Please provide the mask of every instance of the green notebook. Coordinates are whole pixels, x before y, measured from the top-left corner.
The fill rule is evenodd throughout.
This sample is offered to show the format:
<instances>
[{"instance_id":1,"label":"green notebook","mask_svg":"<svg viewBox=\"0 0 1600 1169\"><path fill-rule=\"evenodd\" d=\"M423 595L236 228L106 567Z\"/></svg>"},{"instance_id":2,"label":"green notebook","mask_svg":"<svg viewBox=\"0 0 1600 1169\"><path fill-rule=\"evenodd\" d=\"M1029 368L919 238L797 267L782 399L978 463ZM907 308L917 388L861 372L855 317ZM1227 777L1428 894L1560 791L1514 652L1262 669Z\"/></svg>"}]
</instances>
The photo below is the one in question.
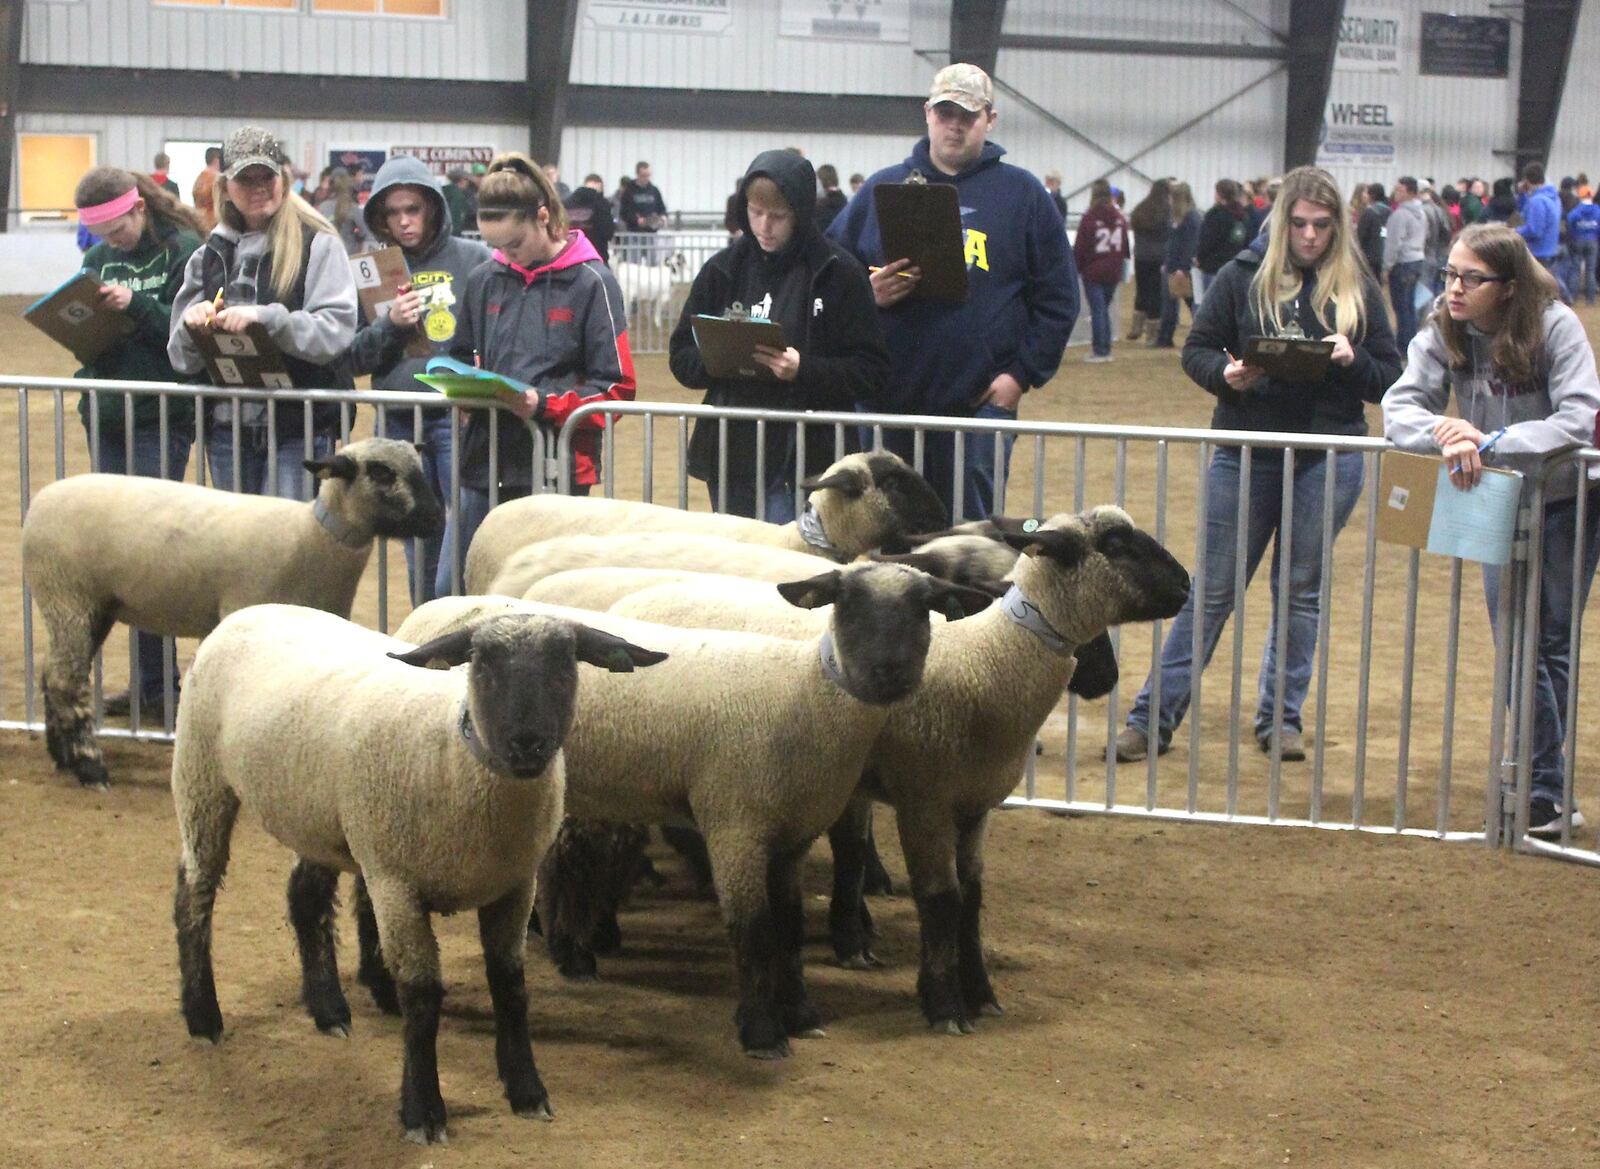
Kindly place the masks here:
<instances>
[{"instance_id":1,"label":"green notebook","mask_svg":"<svg viewBox=\"0 0 1600 1169\"><path fill-rule=\"evenodd\" d=\"M532 387L527 383L485 370L479 369L448 357L436 357L427 363L426 372L414 375L417 380L440 392L449 399L497 399L510 406L522 402L524 393Z\"/></svg>"}]
</instances>

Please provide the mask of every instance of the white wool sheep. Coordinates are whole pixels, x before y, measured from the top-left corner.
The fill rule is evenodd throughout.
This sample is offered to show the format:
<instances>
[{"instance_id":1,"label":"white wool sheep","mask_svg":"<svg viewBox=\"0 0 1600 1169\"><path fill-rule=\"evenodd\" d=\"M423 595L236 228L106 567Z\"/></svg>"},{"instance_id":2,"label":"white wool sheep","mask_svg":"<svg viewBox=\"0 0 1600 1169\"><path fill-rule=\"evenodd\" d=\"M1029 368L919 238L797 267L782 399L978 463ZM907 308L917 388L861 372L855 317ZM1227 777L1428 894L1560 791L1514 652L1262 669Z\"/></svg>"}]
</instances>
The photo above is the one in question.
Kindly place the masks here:
<instances>
[{"instance_id":1,"label":"white wool sheep","mask_svg":"<svg viewBox=\"0 0 1600 1169\"><path fill-rule=\"evenodd\" d=\"M381 946L385 985L373 986L380 1003L403 1011L405 1050L400 1116L408 1136L422 1144L446 1140L446 1115L438 1084L435 1045L443 989L429 913L477 909L495 1018L497 1066L512 1108L521 1116L550 1118L549 1097L535 1067L528 1035L523 955L535 870L561 819L564 787L561 743L571 725L580 661L626 672L662 656L582 625L540 616L505 616L418 649L324 613L294 606L268 605L246 608L225 619L202 644L189 673L173 762L172 785L182 843L174 908L182 982L182 1011L190 1034L219 1043L223 1028L211 961L211 918L239 808L248 805L267 831L298 854L287 894L302 961L302 998L319 1030L347 1036L352 1016L338 981L331 908L340 871L362 873ZM450 664L470 660L467 670L419 670L434 659Z\"/></svg>"},{"instance_id":2,"label":"white wool sheep","mask_svg":"<svg viewBox=\"0 0 1600 1169\"><path fill-rule=\"evenodd\" d=\"M529 602L514 602L529 611L568 615L671 655L638 685L622 689L602 678L584 687L566 745L569 813L580 818L696 826L706 835L720 903L734 943L740 980L739 1037L748 1054L771 1059L788 1053L788 1036L813 1033L820 1019L805 990L799 950L802 933L798 862L814 839L836 819L856 786L863 761L892 704L916 689L929 639L928 611L952 612L985 599L898 565L858 565L802 582L789 592L790 602L806 607L834 604L828 636L805 643L750 634L678 629ZM397 633L403 638L440 628L439 613L475 611L452 597L421 606Z\"/></svg>"},{"instance_id":3,"label":"white wool sheep","mask_svg":"<svg viewBox=\"0 0 1600 1169\"><path fill-rule=\"evenodd\" d=\"M350 444L336 454L303 464L322 481L315 499L307 504L155 479L94 473L65 479L43 488L30 507L22 533L23 570L49 631L49 652L42 671L47 747L58 767L72 771L83 785L102 788L109 781L94 732L88 694L93 656L119 619L150 633L180 637L203 637L227 614L248 605L272 601L303 605L347 617L375 537L435 536L443 524L443 506L426 482L418 453L412 444L376 437Z\"/></svg>"},{"instance_id":4,"label":"white wool sheep","mask_svg":"<svg viewBox=\"0 0 1600 1169\"><path fill-rule=\"evenodd\" d=\"M614 260L611 266L621 292L629 321L642 321L649 317L658 329L665 328L673 311L673 288L687 278L687 258L680 252L672 252L660 264L645 264L619 259Z\"/></svg>"},{"instance_id":5,"label":"white wool sheep","mask_svg":"<svg viewBox=\"0 0 1600 1169\"><path fill-rule=\"evenodd\" d=\"M615 602L642 589L665 583L692 582L710 574L685 569L596 566L559 572L535 581L522 595L524 600L573 605L604 612ZM719 576L719 579L752 579Z\"/></svg>"},{"instance_id":6,"label":"white wool sheep","mask_svg":"<svg viewBox=\"0 0 1600 1169\"><path fill-rule=\"evenodd\" d=\"M516 550L483 592L522 598L538 582L557 573L581 568L598 567L665 568L718 573L772 581L801 579L816 574L819 564L816 557L780 548L736 542L712 536L687 533L649 532L635 534L557 536ZM569 603L587 607L588 602L580 595L565 599Z\"/></svg>"},{"instance_id":7,"label":"white wool sheep","mask_svg":"<svg viewBox=\"0 0 1600 1169\"><path fill-rule=\"evenodd\" d=\"M780 525L737 516L691 512L672 507L596 497L572 497L543 493L504 503L492 509L474 536L465 561L464 582L468 592L484 592L516 550L551 537L665 531L712 535L745 543L766 544L846 562L872 549L907 550L914 534L942 528L949 519L932 487L906 463L888 451L847 455L819 475L801 483L810 493L806 514L797 521Z\"/></svg>"},{"instance_id":8,"label":"white wool sheep","mask_svg":"<svg viewBox=\"0 0 1600 1169\"><path fill-rule=\"evenodd\" d=\"M968 1032L973 1015L999 1008L984 966L979 932L983 836L987 813L1012 793L1041 725L1068 685L1089 696L1107 691L1116 678L1106 630L1109 625L1174 616L1187 596L1188 575L1170 554L1118 509L1103 506L1081 517L1061 514L1042 525L995 520L1008 545L1024 553L1013 569L1014 588L1005 600L967 621L935 627L921 687L891 711L866 761L860 797L830 833L836 868L830 926L837 955L846 966L872 965L861 886L872 797L894 807L922 927L921 999L929 1024ZM802 635L808 614L791 617L762 602L758 585L657 585L617 602L612 612L672 624ZM1074 648L1092 668L1082 690L1075 676Z\"/></svg>"}]
</instances>

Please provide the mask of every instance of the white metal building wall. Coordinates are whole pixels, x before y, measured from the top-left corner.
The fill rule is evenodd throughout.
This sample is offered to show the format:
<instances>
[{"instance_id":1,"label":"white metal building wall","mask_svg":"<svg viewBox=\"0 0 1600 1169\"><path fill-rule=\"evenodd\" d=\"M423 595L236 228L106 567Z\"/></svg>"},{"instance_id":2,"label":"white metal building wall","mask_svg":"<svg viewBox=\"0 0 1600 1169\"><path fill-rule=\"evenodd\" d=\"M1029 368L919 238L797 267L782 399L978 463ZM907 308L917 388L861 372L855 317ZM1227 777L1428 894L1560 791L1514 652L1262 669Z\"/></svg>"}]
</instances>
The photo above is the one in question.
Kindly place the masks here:
<instances>
[{"instance_id":1,"label":"white metal building wall","mask_svg":"<svg viewBox=\"0 0 1600 1169\"><path fill-rule=\"evenodd\" d=\"M912 50L916 48L943 50L949 43L949 0L911 0L911 44L874 45L780 37L778 0L735 0L729 32L719 36L594 29L581 13L574 43L571 81L579 84L821 93L914 94L925 88L927 67Z\"/></svg>"},{"instance_id":2,"label":"white metal building wall","mask_svg":"<svg viewBox=\"0 0 1600 1169\"><path fill-rule=\"evenodd\" d=\"M1600 5L1589 3L1581 9L1571 54L1564 97L1555 130L1549 161L1550 177L1554 180L1581 172L1588 174L1593 182L1600 174L1600 72L1593 67L1600 54Z\"/></svg>"},{"instance_id":3,"label":"white metal building wall","mask_svg":"<svg viewBox=\"0 0 1600 1169\"><path fill-rule=\"evenodd\" d=\"M337 119L317 120L262 119L260 123L282 137L295 164L305 166L313 176L327 163L327 150L338 148L386 149L394 145L440 145L491 146L498 151L527 149L527 130L514 125L393 122L350 122ZM18 132L89 133L97 135L97 162L147 170L155 153L169 140L220 141L239 124L238 120L209 117L167 117L58 114L20 114L17 120ZM12 206L18 205L15 172L12 177Z\"/></svg>"},{"instance_id":4,"label":"white metal building wall","mask_svg":"<svg viewBox=\"0 0 1600 1169\"><path fill-rule=\"evenodd\" d=\"M518 80L525 78L525 0L450 0L447 19L330 16L240 9L207 11L164 6L148 0L77 0L73 3L28 0L22 54L24 63L171 69L196 69L341 75Z\"/></svg>"},{"instance_id":5,"label":"white metal building wall","mask_svg":"<svg viewBox=\"0 0 1600 1169\"><path fill-rule=\"evenodd\" d=\"M1194 0L1189 3L1175 3L1171 0L1120 0L1114 4L1099 0L1007 0L1004 31L1008 34L1162 40L1213 43L1273 44L1272 30L1287 30L1289 0ZM1144 76L1130 71L1129 77Z\"/></svg>"}]
</instances>

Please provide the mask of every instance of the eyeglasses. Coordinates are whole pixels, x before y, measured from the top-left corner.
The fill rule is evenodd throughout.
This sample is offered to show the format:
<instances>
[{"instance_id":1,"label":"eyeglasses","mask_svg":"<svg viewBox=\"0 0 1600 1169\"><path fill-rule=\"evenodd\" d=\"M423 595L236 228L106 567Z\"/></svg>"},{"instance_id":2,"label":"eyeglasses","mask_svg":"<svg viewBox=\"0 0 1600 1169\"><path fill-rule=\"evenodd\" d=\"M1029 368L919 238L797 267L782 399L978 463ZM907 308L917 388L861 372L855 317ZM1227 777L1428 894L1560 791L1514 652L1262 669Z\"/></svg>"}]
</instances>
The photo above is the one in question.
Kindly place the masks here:
<instances>
[{"instance_id":1,"label":"eyeglasses","mask_svg":"<svg viewBox=\"0 0 1600 1169\"><path fill-rule=\"evenodd\" d=\"M1475 291L1485 283L1500 283L1507 282L1509 278L1478 272L1460 272L1447 266L1438 270L1438 276L1447 287L1452 281L1459 281L1466 292Z\"/></svg>"}]
</instances>

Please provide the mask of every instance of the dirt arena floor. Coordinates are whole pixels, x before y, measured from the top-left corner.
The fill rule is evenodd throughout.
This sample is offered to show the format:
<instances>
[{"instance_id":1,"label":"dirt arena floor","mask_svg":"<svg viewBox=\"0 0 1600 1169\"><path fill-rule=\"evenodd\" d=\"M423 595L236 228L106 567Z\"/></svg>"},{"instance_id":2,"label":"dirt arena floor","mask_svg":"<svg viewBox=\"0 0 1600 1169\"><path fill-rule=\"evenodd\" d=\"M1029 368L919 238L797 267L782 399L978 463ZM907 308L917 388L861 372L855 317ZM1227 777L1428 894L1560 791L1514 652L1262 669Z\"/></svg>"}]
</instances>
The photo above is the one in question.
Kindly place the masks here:
<instances>
[{"instance_id":1,"label":"dirt arena floor","mask_svg":"<svg viewBox=\"0 0 1600 1169\"><path fill-rule=\"evenodd\" d=\"M448 994L439 1048L452 1145L420 1151L402 1143L395 1120L400 1028L350 984L356 1031L347 1043L319 1036L297 1004L298 968L281 896L291 856L245 818L215 926L219 991L230 1034L219 1050L190 1043L178 1015L170 901L175 846L164 745L108 741L113 791L86 795L51 770L38 736L0 731L0 1057L0 1164L302 1166L593 1165L1005 1165L1254 1166L1593 1165L1600 1148L1593 1098L1600 1071L1596 873L1586 868L1427 839L1004 812L990 831L987 944L1006 1016L963 1040L927 1034L915 1007L916 914L905 896L877 903L886 969L864 975L832 967L823 936L826 857L812 858L810 977L829 1032L777 1066L743 1059L732 1036L732 967L713 905L690 898L674 858L660 857L667 886L641 890L623 920L627 948L592 986L564 985L536 951L529 962L535 1047L559 1117L549 1126L512 1118L494 1080L492 1021L471 919L440 921ZM1264 581L1250 590L1238 671L1229 635L1206 675L1193 780L1186 733L1157 768L1119 768L1112 800L1221 812L1474 831L1482 822L1492 654L1476 574L1464 578L1451 776L1441 770L1448 571L1423 559L1409 759L1400 764L1405 552L1378 546L1365 756L1357 753L1366 500L1337 544L1325 724L1315 728L1316 686L1305 711L1324 764L1284 764L1277 786L1247 731L1268 611ZM1055 382L1026 399L1025 419L1204 426L1210 401L1181 375L1174 354L1119 346L1114 364L1086 366L1075 349ZM1108 794L1100 750L1149 667L1152 631L1123 630L1121 691L1047 725L1035 793L1103 802ZM1118 500L1192 563L1195 451L1171 445L1166 515L1155 508L1156 453L1097 441L1085 445L1083 504ZM25 717L19 563L15 520L0 525L0 720ZM1033 513L1037 462L1044 514L1077 506L1075 445L1018 443L1009 511ZM0 299L0 370L69 375L71 361L15 318L22 302ZM0 515L20 515L17 396L0 397ZM54 477L53 402L37 394L28 408L34 491ZM637 498L643 485L637 422L619 430L616 492ZM670 424L656 428L655 499L674 502L677 436ZM641 398L683 401L658 357L641 358ZM1227 783L1234 673L1245 709L1237 784ZM61 448L68 473L85 469L70 393ZM365 582L356 618L379 623L375 568ZM121 633L105 657L108 690L126 678ZM1600 803L1584 786L1592 719L1580 719L1579 796ZM892 871L903 873L886 817L879 830ZM397 586L385 614L392 628L407 610ZM354 929L340 951L352 985ZM404 562L390 549L391 583Z\"/></svg>"}]
</instances>

